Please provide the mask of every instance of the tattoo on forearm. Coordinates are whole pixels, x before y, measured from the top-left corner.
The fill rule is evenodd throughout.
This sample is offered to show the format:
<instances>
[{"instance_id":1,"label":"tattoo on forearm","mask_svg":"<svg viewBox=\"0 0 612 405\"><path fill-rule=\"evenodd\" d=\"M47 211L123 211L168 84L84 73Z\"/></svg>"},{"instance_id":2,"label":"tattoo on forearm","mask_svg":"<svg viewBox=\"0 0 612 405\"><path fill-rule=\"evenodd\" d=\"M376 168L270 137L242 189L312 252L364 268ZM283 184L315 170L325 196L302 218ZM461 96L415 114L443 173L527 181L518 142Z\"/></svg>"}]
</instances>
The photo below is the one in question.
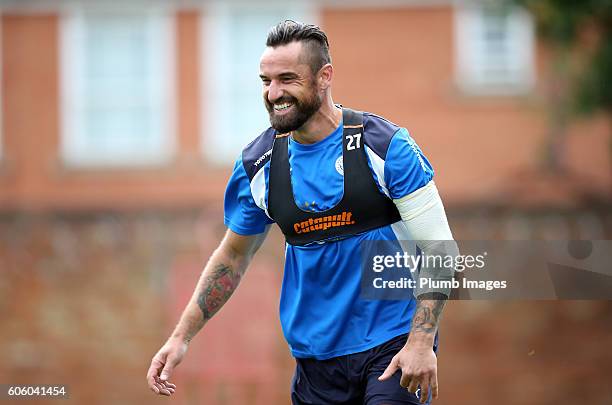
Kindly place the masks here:
<instances>
[{"instance_id":1,"label":"tattoo on forearm","mask_svg":"<svg viewBox=\"0 0 612 405\"><path fill-rule=\"evenodd\" d=\"M432 299L419 299L417 305L416 311L413 320L412 330L428 334L432 334L436 332L438 326L438 322L443 308L445 304L446 300L440 299L430 300Z\"/></svg>"},{"instance_id":2,"label":"tattoo on forearm","mask_svg":"<svg viewBox=\"0 0 612 405\"><path fill-rule=\"evenodd\" d=\"M219 264L213 270L209 276L205 279L202 291L199 295L197 301L203 315L203 322L209 320L224 304L232 294L238 285L241 278L241 274L225 264Z\"/></svg>"}]
</instances>

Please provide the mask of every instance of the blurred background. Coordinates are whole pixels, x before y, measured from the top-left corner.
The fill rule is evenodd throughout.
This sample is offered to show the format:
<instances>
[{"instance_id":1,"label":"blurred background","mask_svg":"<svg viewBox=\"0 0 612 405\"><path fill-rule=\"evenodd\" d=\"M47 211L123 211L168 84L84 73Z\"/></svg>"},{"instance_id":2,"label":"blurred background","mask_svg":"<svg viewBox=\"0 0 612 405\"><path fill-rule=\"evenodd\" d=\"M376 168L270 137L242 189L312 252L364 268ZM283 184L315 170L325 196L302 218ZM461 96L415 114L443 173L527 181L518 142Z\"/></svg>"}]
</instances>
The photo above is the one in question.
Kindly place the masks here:
<instances>
[{"instance_id":1,"label":"blurred background","mask_svg":"<svg viewBox=\"0 0 612 405\"><path fill-rule=\"evenodd\" d=\"M281 332L277 314L283 261L283 238L274 228L233 298L195 339L174 380L180 386L173 400L153 396L144 379L151 357L167 338L189 298L202 267L223 234L223 193L230 170L242 147L268 126L257 71L268 28L284 18L320 24L329 36L335 73L333 91L336 103L376 113L408 128L435 168L435 177L456 239L612 239L612 3L606 0L564 1L466 2L446 0L182 1L13 0L0 2L0 384L68 384L72 403L86 404L288 404L293 362ZM512 302L454 301L444 310L439 357L440 404L612 404L612 304L608 301L548 301Z\"/></svg>"}]
</instances>

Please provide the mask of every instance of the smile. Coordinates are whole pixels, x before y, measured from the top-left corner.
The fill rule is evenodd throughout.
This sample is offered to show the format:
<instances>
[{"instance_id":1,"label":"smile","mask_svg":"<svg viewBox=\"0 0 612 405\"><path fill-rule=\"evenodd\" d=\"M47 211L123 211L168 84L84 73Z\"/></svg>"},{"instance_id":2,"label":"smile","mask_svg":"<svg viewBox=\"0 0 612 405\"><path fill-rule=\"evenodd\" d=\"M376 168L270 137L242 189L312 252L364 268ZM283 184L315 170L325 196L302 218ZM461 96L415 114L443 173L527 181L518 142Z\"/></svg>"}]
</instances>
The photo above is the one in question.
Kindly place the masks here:
<instances>
[{"instance_id":1,"label":"smile","mask_svg":"<svg viewBox=\"0 0 612 405\"><path fill-rule=\"evenodd\" d=\"M274 110L277 111L282 111L287 109L291 107L294 104L288 103L285 103L281 104L275 104L274 106Z\"/></svg>"}]
</instances>

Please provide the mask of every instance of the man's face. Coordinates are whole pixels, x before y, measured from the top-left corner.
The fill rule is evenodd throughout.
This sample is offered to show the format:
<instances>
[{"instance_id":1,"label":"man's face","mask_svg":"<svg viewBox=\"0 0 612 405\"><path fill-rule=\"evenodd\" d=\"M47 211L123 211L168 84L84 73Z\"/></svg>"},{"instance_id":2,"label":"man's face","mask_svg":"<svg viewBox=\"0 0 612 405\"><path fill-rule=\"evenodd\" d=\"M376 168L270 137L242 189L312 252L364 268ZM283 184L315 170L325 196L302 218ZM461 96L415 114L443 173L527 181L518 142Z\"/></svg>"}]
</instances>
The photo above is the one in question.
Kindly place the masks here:
<instances>
[{"instance_id":1,"label":"man's face","mask_svg":"<svg viewBox=\"0 0 612 405\"><path fill-rule=\"evenodd\" d=\"M315 76L306 63L307 59L301 53L306 51L300 42L292 42L292 43L274 48L270 47L266 48L261 58L260 65L260 75L263 85L264 103L269 114L271 126L279 132L284 133L296 130L303 126L308 120L320 107L322 103L322 98L318 91Z\"/></svg>"}]
</instances>

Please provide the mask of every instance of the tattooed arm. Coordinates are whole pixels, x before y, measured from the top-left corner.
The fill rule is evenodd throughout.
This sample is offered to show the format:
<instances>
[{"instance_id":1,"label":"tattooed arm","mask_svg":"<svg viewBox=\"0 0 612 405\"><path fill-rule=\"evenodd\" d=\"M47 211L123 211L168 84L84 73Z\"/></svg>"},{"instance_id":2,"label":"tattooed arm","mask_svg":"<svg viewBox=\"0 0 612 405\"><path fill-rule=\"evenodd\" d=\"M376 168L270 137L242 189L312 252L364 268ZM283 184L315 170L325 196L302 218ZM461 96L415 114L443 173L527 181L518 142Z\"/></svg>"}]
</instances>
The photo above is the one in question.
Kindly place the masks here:
<instances>
[{"instance_id":1,"label":"tattooed arm","mask_svg":"<svg viewBox=\"0 0 612 405\"><path fill-rule=\"evenodd\" d=\"M437 398L438 394L437 367L437 359L433 349L434 340L438 327L438 322L447 297L442 294L433 292L419 296L415 313L413 318L412 327L406 344L393 358L384 373L379 377L380 381L388 380L396 371L401 370L400 385L415 394L420 387L420 393L419 397L421 402L427 402L431 392L433 398Z\"/></svg>"},{"instance_id":2,"label":"tattooed arm","mask_svg":"<svg viewBox=\"0 0 612 405\"><path fill-rule=\"evenodd\" d=\"M220 309L234 292L254 254L263 242L267 233L254 236L243 236L228 230L218 249L212 254L197 284L193 295L171 337L177 338L189 343L206 322Z\"/></svg>"},{"instance_id":3,"label":"tattooed arm","mask_svg":"<svg viewBox=\"0 0 612 405\"><path fill-rule=\"evenodd\" d=\"M150 389L154 392L161 395L173 395L176 386L168 381L169 376L182 359L190 342L207 321L224 305L236 289L250 262L252 257L264 241L267 231L261 234L252 236L243 236L228 230L222 242L211 256L203 271L192 296L171 336L166 343L153 358L147 377Z\"/></svg>"},{"instance_id":4,"label":"tattooed arm","mask_svg":"<svg viewBox=\"0 0 612 405\"><path fill-rule=\"evenodd\" d=\"M439 319L447 299L445 295L438 293L430 293L419 296L415 313L413 319L411 331L408 339L408 343L421 344L433 347L436 331L437 333Z\"/></svg>"},{"instance_id":5,"label":"tattooed arm","mask_svg":"<svg viewBox=\"0 0 612 405\"><path fill-rule=\"evenodd\" d=\"M379 380L385 381L401 369L400 385L415 393L420 389L420 402L426 402L431 395L434 399L438 397L437 359L433 349L433 345L438 326L439 319L447 298L450 294L450 288L421 288L421 278L444 282L452 280L454 269L446 265L424 264L418 274L418 284L415 293L417 297L417 306L412 321L412 327L406 344L393 358ZM447 220L445 210L434 182L430 182L412 193L394 201L406 228L425 256L456 257L459 253Z\"/></svg>"}]
</instances>

